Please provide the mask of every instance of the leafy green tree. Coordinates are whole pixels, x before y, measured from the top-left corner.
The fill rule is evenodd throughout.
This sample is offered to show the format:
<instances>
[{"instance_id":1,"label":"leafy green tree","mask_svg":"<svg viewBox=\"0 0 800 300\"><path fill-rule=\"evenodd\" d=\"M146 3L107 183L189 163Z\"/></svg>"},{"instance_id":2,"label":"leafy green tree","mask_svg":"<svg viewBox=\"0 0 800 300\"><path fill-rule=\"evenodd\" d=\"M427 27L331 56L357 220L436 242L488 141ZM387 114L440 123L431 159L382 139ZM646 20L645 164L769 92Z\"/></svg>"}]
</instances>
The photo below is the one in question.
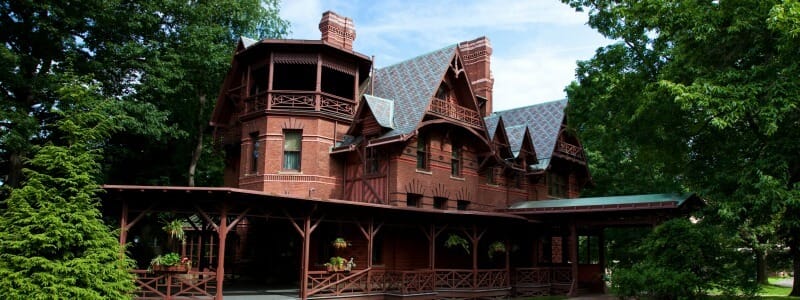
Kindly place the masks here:
<instances>
[{"instance_id":1,"label":"leafy green tree","mask_svg":"<svg viewBox=\"0 0 800 300\"><path fill-rule=\"evenodd\" d=\"M132 275L128 271L132 263L124 257L121 246L109 227L102 223L97 194L100 189L97 183L103 140L131 120L125 115L117 102L107 100L100 96L94 87L78 81L70 81L57 91L58 98L53 113L62 118L47 128L48 143L34 149L35 155L27 162L26 179L21 187L13 190L7 202L7 208L0 217L0 293L6 299L129 299L134 288Z\"/></svg>"},{"instance_id":2,"label":"leafy green tree","mask_svg":"<svg viewBox=\"0 0 800 300\"><path fill-rule=\"evenodd\" d=\"M631 173L639 173L642 178L652 178L656 184L698 191L709 203L705 218L734 228L744 244L754 250L759 262L764 262L763 253L770 244L783 243L793 249L796 274L800 271L800 222L796 217L800 209L800 134L800 109L796 95L800 94L800 66L797 61L799 6L796 0L679 1L673 0L616 1L562 0L572 6L590 12L589 25L618 43L600 49L592 60L579 63L577 71L578 81L567 88L570 101L572 124L580 133L589 152L595 152L604 171L593 176L622 174L619 179L628 179ZM800 296L800 281L791 294ZM591 141L603 133L611 136ZM759 280L766 279L760 266ZM615 150L616 138L623 145Z\"/></svg>"},{"instance_id":3,"label":"leafy green tree","mask_svg":"<svg viewBox=\"0 0 800 300\"><path fill-rule=\"evenodd\" d=\"M747 264L750 260L744 258L747 254L738 252L735 239L736 235L732 235L719 226L705 226L692 223L684 219L673 219L656 227L632 252L639 258L631 267L615 269L611 277L612 288L616 296L661 299L696 299L712 290L731 295L739 294L754 295L758 287L753 276L749 274Z\"/></svg>"}]
</instances>

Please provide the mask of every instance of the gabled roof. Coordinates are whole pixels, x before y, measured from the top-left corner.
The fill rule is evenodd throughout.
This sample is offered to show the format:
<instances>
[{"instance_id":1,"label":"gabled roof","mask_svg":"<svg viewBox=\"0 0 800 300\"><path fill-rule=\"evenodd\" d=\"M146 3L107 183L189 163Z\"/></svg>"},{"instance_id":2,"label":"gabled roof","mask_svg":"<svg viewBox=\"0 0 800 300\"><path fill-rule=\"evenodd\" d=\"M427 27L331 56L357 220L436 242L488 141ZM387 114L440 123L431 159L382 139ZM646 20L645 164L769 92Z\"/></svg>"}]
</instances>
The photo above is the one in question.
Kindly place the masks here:
<instances>
[{"instance_id":1,"label":"gabled roof","mask_svg":"<svg viewBox=\"0 0 800 300\"><path fill-rule=\"evenodd\" d=\"M502 111L495 112L490 116L486 117L485 121L488 125L492 118L498 117L502 118L507 130L512 127L523 126L528 128L533 138L535 150L540 163L548 161L553 152L564 117L567 100L565 99ZM521 145L522 139L521 134L518 141ZM513 137L509 135L509 140L513 143Z\"/></svg>"},{"instance_id":2,"label":"gabled roof","mask_svg":"<svg viewBox=\"0 0 800 300\"><path fill-rule=\"evenodd\" d=\"M496 132L497 127L500 122L500 118L499 115L494 114L484 118L484 121L486 125L488 134L490 140L493 139Z\"/></svg>"},{"instance_id":3,"label":"gabled roof","mask_svg":"<svg viewBox=\"0 0 800 300\"><path fill-rule=\"evenodd\" d=\"M258 43L258 41L247 37L241 36L240 38L240 42L241 42L243 47L246 48L247 48L254 44Z\"/></svg>"},{"instance_id":4,"label":"gabled roof","mask_svg":"<svg viewBox=\"0 0 800 300\"><path fill-rule=\"evenodd\" d=\"M382 136L384 138L413 133L423 118L431 98L435 93L451 61L456 53L456 45L452 45L375 71L372 86L364 91L371 91L372 96L394 100L393 129Z\"/></svg>"},{"instance_id":5,"label":"gabled roof","mask_svg":"<svg viewBox=\"0 0 800 300\"><path fill-rule=\"evenodd\" d=\"M394 128L394 101L366 94L364 95L365 103L369 108L379 125L382 127L390 129Z\"/></svg>"},{"instance_id":6,"label":"gabled roof","mask_svg":"<svg viewBox=\"0 0 800 300\"><path fill-rule=\"evenodd\" d=\"M702 200L694 194L679 194L669 193L667 194L650 194L619 196L597 197L552 200L528 201L517 203L505 210L506 212L519 213L560 213L594 211L613 211L651 209L679 208L690 201L699 201L702 205Z\"/></svg>"},{"instance_id":7,"label":"gabled roof","mask_svg":"<svg viewBox=\"0 0 800 300\"><path fill-rule=\"evenodd\" d=\"M509 144L510 148L514 155L514 158L518 156L523 143L524 137L527 127L526 125L519 125L515 126L506 126L505 130L506 130L508 136Z\"/></svg>"}]
</instances>

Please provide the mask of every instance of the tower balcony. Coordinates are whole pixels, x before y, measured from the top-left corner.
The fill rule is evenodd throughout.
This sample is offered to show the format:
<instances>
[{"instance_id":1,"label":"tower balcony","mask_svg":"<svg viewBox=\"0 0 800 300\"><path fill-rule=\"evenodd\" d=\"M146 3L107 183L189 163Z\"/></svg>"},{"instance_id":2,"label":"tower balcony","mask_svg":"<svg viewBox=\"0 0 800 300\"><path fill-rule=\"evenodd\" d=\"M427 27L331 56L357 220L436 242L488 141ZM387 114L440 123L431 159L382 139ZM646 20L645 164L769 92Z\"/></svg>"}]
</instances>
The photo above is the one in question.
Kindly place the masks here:
<instances>
[{"instance_id":1,"label":"tower balcony","mask_svg":"<svg viewBox=\"0 0 800 300\"><path fill-rule=\"evenodd\" d=\"M339 118L351 120L356 110L356 105L355 101L323 92L288 90L275 90L270 92L263 92L247 98L243 101L244 106L242 115L247 115L253 113L269 111L294 111L298 112L303 111L317 112Z\"/></svg>"}]
</instances>

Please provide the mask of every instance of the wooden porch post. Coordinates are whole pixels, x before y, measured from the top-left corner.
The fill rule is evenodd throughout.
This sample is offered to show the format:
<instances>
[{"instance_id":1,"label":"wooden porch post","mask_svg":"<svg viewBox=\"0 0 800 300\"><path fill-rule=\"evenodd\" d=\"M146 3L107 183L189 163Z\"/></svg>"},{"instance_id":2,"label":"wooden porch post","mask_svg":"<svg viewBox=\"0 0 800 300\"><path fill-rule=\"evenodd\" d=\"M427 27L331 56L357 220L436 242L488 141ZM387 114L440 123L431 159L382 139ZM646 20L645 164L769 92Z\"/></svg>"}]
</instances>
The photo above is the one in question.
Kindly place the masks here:
<instances>
[{"instance_id":1,"label":"wooden porch post","mask_svg":"<svg viewBox=\"0 0 800 300\"><path fill-rule=\"evenodd\" d=\"M540 249L541 245L540 240L541 242L541 236L537 235L538 236L535 236L532 242L532 247L533 247L531 252L532 258L532 267L538 267L539 260L540 256Z\"/></svg>"},{"instance_id":2,"label":"wooden porch post","mask_svg":"<svg viewBox=\"0 0 800 300\"><path fill-rule=\"evenodd\" d=\"M128 204L126 199L122 199L122 209L120 223L120 230L121 228L119 239L120 246L122 247L121 251L122 251L124 255L124 247L127 241L127 232L128 220L127 222L128 214Z\"/></svg>"},{"instance_id":3,"label":"wooden porch post","mask_svg":"<svg viewBox=\"0 0 800 300\"><path fill-rule=\"evenodd\" d=\"M606 284L605 280L606 276L606 264L605 249L605 245L604 228L601 228L600 232L598 235L598 245L599 249L598 254L599 252L598 262L600 266L601 276L603 284L603 291L605 291Z\"/></svg>"},{"instance_id":4,"label":"wooden porch post","mask_svg":"<svg viewBox=\"0 0 800 300\"><path fill-rule=\"evenodd\" d=\"M225 255L226 237L228 232L227 213L227 206L226 201L223 200L222 207L220 213L220 223L217 229L218 236L217 271L216 277L217 283L217 287L216 300L223 300L223 294L224 270Z\"/></svg>"},{"instance_id":5,"label":"wooden porch post","mask_svg":"<svg viewBox=\"0 0 800 300\"><path fill-rule=\"evenodd\" d=\"M436 248L435 246L436 236L435 225L431 223L430 227L429 244L429 265L430 269L435 271L435 252Z\"/></svg>"},{"instance_id":6,"label":"wooden porch post","mask_svg":"<svg viewBox=\"0 0 800 300\"><path fill-rule=\"evenodd\" d=\"M472 232L471 234L464 229L465 234L467 234L471 240L472 246L473 265L472 272L473 282L472 286L474 289L477 285L478 275L477 277L478 270L478 266L477 261L478 257L477 255L478 249L478 245L479 241L486 232L486 228L479 233L477 226L473 224L472 228Z\"/></svg>"},{"instance_id":7,"label":"wooden porch post","mask_svg":"<svg viewBox=\"0 0 800 300\"><path fill-rule=\"evenodd\" d=\"M308 264L310 248L311 224L311 212L305 216L304 220L303 233L303 249L301 265L302 270L301 275L301 285L300 289L301 299L307 299L308 277Z\"/></svg>"},{"instance_id":8,"label":"wooden porch post","mask_svg":"<svg viewBox=\"0 0 800 300\"><path fill-rule=\"evenodd\" d=\"M577 296L578 280L578 239L576 225L574 220L570 224L570 251L571 269L572 281L569 293L567 294L570 296Z\"/></svg>"},{"instance_id":9,"label":"wooden porch post","mask_svg":"<svg viewBox=\"0 0 800 300\"><path fill-rule=\"evenodd\" d=\"M506 237L505 246L506 251L505 252L505 259L506 279L506 286L510 286L511 275L510 264L510 258L511 244L508 238L509 237Z\"/></svg>"}]
</instances>

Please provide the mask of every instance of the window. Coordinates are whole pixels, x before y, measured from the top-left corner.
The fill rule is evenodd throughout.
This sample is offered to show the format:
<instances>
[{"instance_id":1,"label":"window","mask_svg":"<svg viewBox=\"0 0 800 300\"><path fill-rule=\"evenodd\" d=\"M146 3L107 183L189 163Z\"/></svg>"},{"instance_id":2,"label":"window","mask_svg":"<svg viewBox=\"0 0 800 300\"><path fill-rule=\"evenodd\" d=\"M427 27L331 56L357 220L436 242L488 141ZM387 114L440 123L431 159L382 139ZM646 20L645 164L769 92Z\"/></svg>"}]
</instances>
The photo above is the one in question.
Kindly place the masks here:
<instances>
[{"instance_id":1,"label":"window","mask_svg":"<svg viewBox=\"0 0 800 300\"><path fill-rule=\"evenodd\" d=\"M458 200L457 203L457 210L467 210L469 206L470 202L465 200Z\"/></svg>"},{"instance_id":2,"label":"window","mask_svg":"<svg viewBox=\"0 0 800 300\"><path fill-rule=\"evenodd\" d=\"M381 161L380 156L380 152L374 147L366 147L365 171L366 175L374 175L379 174Z\"/></svg>"},{"instance_id":3,"label":"window","mask_svg":"<svg viewBox=\"0 0 800 300\"><path fill-rule=\"evenodd\" d=\"M547 176L548 195L552 197L563 198L567 197L567 177L563 175L555 173L548 173Z\"/></svg>"},{"instance_id":4,"label":"window","mask_svg":"<svg viewBox=\"0 0 800 300\"><path fill-rule=\"evenodd\" d=\"M453 143L452 147L451 162L451 175L454 177L462 177L462 150L460 145Z\"/></svg>"},{"instance_id":5,"label":"window","mask_svg":"<svg viewBox=\"0 0 800 300\"><path fill-rule=\"evenodd\" d=\"M441 197L434 197L434 201L433 206L435 209L447 209L447 198Z\"/></svg>"},{"instance_id":6,"label":"window","mask_svg":"<svg viewBox=\"0 0 800 300\"><path fill-rule=\"evenodd\" d=\"M251 159L250 172L255 175L258 171L259 158L260 148L260 142L258 139L259 133L257 132L250 133L251 146L251 150L250 161Z\"/></svg>"},{"instance_id":7,"label":"window","mask_svg":"<svg viewBox=\"0 0 800 300\"><path fill-rule=\"evenodd\" d=\"M420 206L422 195L417 194L413 194L409 193L407 196L406 203L408 207L420 207Z\"/></svg>"},{"instance_id":8,"label":"window","mask_svg":"<svg viewBox=\"0 0 800 300\"><path fill-rule=\"evenodd\" d=\"M296 130L284 130L284 149L283 170L293 170L300 171L301 155L302 131Z\"/></svg>"},{"instance_id":9,"label":"window","mask_svg":"<svg viewBox=\"0 0 800 300\"><path fill-rule=\"evenodd\" d=\"M417 170L429 170L429 145L427 137L419 135L417 141Z\"/></svg>"},{"instance_id":10,"label":"window","mask_svg":"<svg viewBox=\"0 0 800 300\"><path fill-rule=\"evenodd\" d=\"M488 168L485 172L486 178L486 183L492 185L496 185L495 172L493 171L495 171L493 167L490 167L492 168Z\"/></svg>"}]
</instances>

